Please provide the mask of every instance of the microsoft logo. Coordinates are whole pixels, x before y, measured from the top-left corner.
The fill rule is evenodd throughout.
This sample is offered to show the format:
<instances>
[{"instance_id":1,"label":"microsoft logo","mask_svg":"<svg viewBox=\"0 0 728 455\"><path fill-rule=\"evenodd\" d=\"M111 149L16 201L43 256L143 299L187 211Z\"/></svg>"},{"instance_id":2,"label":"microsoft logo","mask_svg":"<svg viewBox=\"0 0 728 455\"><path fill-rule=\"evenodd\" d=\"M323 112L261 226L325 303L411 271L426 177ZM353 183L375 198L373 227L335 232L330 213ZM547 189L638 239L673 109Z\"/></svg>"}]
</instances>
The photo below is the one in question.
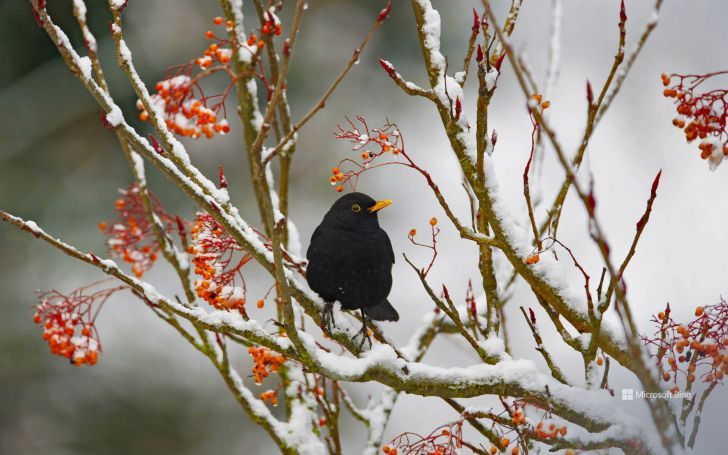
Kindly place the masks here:
<instances>
[{"instance_id":1,"label":"microsoft logo","mask_svg":"<svg viewBox=\"0 0 728 455\"><path fill-rule=\"evenodd\" d=\"M622 389L622 400L634 400L634 390L632 389Z\"/></svg>"}]
</instances>

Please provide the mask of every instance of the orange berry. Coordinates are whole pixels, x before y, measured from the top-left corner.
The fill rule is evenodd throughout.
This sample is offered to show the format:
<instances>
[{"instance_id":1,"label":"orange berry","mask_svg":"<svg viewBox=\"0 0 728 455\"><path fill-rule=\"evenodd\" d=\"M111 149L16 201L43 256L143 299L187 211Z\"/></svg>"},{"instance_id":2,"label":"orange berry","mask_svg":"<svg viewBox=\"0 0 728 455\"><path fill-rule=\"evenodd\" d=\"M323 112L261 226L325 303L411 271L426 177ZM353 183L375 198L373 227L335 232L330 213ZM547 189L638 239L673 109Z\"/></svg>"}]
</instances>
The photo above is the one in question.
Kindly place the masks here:
<instances>
[{"instance_id":1,"label":"orange berry","mask_svg":"<svg viewBox=\"0 0 728 455\"><path fill-rule=\"evenodd\" d=\"M519 448L518 447L514 447L513 449L512 447L511 454L514 455L518 455L519 451Z\"/></svg>"},{"instance_id":2,"label":"orange berry","mask_svg":"<svg viewBox=\"0 0 728 455\"><path fill-rule=\"evenodd\" d=\"M216 17L215 17L213 21L215 25L221 25L223 20L222 17L218 16Z\"/></svg>"},{"instance_id":3,"label":"orange berry","mask_svg":"<svg viewBox=\"0 0 728 455\"><path fill-rule=\"evenodd\" d=\"M542 109L544 110L549 108L551 104L550 101L547 100L542 103L541 104Z\"/></svg>"},{"instance_id":4,"label":"orange berry","mask_svg":"<svg viewBox=\"0 0 728 455\"><path fill-rule=\"evenodd\" d=\"M699 316L703 315L704 311L704 307L700 306L698 306L695 310L695 316Z\"/></svg>"},{"instance_id":5,"label":"orange berry","mask_svg":"<svg viewBox=\"0 0 728 455\"><path fill-rule=\"evenodd\" d=\"M209 30L205 32L205 36L210 39L213 38L214 38L214 33L210 30Z\"/></svg>"},{"instance_id":6,"label":"orange berry","mask_svg":"<svg viewBox=\"0 0 728 455\"><path fill-rule=\"evenodd\" d=\"M491 447L489 450L490 455L495 455L497 453L498 449L495 447Z\"/></svg>"},{"instance_id":7,"label":"orange berry","mask_svg":"<svg viewBox=\"0 0 728 455\"><path fill-rule=\"evenodd\" d=\"M664 372L666 373L663 373L663 380L665 381L669 381L671 377L669 373L668 372Z\"/></svg>"},{"instance_id":8,"label":"orange berry","mask_svg":"<svg viewBox=\"0 0 728 455\"><path fill-rule=\"evenodd\" d=\"M383 453L388 454L389 454L391 449L390 448L388 445L384 445L382 448Z\"/></svg>"},{"instance_id":9,"label":"orange berry","mask_svg":"<svg viewBox=\"0 0 728 455\"><path fill-rule=\"evenodd\" d=\"M332 167L332 174L336 175L340 173L340 171L338 167L334 167L333 169Z\"/></svg>"},{"instance_id":10,"label":"orange berry","mask_svg":"<svg viewBox=\"0 0 728 455\"><path fill-rule=\"evenodd\" d=\"M104 231L106 230L108 226L106 222L100 222L98 225L99 230Z\"/></svg>"},{"instance_id":11,"label":"orange berry","mask_svg":"<svg viewBox=\"0 0 728 455\"><path fill-rule=\"evenodd\" d=\"M409 230L409 235L410 237L414 237L415 236L417 232L415 228Z\"/></svg>"},{"instance_id":12,"label":"orange berry","mask_svg":"<svg viewBox=\"0 0 728 455\"><path fill-rule=\"evenodd\" d=\"M658 320L663 321L665 317L665 313L663 312L659 312L658 315Z\"/></svg>"},{"instance_id":13,"label":"orange berry","mask_svg":"<svg viewBox=\"0 0 728 455\"><path fill-rule=\"evenodd\" d=\"M438 221L437 218L434 217L430 219L429 222L430 225L433 226L437 225Z\"/></svg>"},{"instance_id":14,"label":"orange berry","mask_svg":"<svg viewBox=\"0 0 728 455\"><path fill-rule=\"evenodd\" d=\"M533 254L526 257L525 262L528 266L529 265L535 264L539 262L540 258L538 254Z\"/></svg>"},{"instance_id":15,"label":"orange berry","mask_svg":"<svg viewBox=\"0 0 728 455\"><path fill-rule=\"evenodd\" d=\"M600 366L602 366L604 362L603 358L602 357L598 357L597 360L597 364Z\"/></svg>"},{"instance_id":16,"label":"orange berry","mask_svg":"<svg viewBox=\"0 0 728 455\"><path fill-rule=\"evenodd\" d=\"M341 192L343 191L343 187L344 186L341 185L337 186L336 190L337 192Z\"/></svg>"},{"instance_id":17,"label":"orange berry","mask_svg":"<svg viewBox=\"0 0 728 455\"><path fill-rule=\"evenodd\" d=\"M260 310L261 309L264 307L265 303L266 302L262 299L261 299L257 301L257 306Z\"/></svg>"},{"instance_id":18,"label":"orange berry","mask_svg":"<svg viewBox=\"0 0 728 455\"><path fill-rule=\"evenodd\" d=\"M502 438L501 441L500 441L503 446L506 447L510 444L510 439L508 438Z\"/></svg>"}]
</instances>

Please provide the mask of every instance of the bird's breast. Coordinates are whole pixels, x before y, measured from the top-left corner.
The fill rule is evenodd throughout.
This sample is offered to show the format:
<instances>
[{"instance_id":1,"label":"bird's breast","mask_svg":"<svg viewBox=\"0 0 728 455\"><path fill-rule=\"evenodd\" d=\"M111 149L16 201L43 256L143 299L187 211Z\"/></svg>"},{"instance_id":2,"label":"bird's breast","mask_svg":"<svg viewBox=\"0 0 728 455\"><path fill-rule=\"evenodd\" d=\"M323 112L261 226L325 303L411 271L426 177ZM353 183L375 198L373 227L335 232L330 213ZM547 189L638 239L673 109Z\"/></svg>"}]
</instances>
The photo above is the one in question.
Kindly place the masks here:
<instances>
[{"instance_id":1,"label":"bird's breast","mask_svg":"<svg viewBox=\"0 0 728 455\"><path fill-rule=\"evenodd\" d=\"M392 286L391 269L392 265L389 253L389 244L383 231L370 233L366 233L341 230L323 230L311 243L307 255L309 262L307 277L310 287L327 300L339 300L346 309L360 308L375 305L386 299Z\"/></svg>"}]
</instances>

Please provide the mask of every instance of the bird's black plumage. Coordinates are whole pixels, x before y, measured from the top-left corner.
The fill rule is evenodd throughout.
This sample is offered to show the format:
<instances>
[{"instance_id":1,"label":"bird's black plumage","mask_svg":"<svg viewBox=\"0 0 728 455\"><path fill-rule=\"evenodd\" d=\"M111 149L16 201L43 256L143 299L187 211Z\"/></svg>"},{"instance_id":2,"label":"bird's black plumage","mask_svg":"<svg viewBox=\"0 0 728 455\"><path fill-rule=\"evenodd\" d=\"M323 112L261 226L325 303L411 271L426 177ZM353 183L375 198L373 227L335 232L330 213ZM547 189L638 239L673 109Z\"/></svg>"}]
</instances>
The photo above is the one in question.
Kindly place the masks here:
<instances>
[{"instance_id":1,"label":"bird's black plumage","mask_svg":"<svg viewBox=\"0 0 728 455\"><path fill-rule=\"evenodd\" d=\"M345 310L359 310L370 319L382 321L398 321L399 315L387 299L392 286L392 266L394 262L394 255L389 237L379 225L377 213L380 206L386 206L390 201L379 203L365 194L355 192L343 196L335 202L313 234L307 253L308 264L307 271L307 279L309 286L327 302L339 301Z\"/></svg>"}]
</instances>

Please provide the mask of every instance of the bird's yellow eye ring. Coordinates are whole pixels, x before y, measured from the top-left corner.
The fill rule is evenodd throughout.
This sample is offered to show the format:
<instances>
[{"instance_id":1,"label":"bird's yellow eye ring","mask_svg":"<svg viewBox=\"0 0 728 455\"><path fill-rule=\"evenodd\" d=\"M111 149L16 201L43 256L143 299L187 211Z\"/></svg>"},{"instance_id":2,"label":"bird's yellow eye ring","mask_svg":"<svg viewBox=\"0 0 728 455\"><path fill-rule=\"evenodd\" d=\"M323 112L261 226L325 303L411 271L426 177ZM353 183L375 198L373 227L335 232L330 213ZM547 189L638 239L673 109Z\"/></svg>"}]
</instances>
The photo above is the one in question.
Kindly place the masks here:
<instances>
[{"instance_id":1,"label":"bird's yellow eye ring","mask_svg":"<svg viewBox=\"0 0 728 455\"><path fill-rule=\"evenodd\" d=\"M356 213L360 212L361 210L361 209L360 205L356 204L354 204L351 206L351 210Z\"/></svg>"}]
</instances>

